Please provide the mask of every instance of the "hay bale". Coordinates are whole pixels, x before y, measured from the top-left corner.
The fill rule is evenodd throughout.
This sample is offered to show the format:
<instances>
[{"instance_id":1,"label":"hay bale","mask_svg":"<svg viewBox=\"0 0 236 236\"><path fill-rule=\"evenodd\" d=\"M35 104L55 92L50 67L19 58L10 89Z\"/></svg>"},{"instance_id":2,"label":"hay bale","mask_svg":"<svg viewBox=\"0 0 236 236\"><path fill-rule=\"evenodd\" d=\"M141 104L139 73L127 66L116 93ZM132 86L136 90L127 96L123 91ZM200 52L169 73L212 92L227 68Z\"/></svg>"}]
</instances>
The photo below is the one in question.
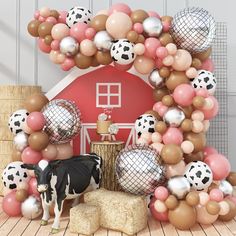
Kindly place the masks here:
<instances>
[{"instance_id":1,"label":"hay bale","mask_svg":"<svg viewBox=\"0 0 236 236\"><path fill-rule=\"evenodd\" d=\"M84 195L84 199L85 203L92 204L96 205L100 207L101 211L100 223L102 227L114 230L120 231L129 235L133 235L147 227L147 208L145 200L143 197L121 192L109 191L104 189L100 189L95 191L89 192Z\"/></svg>"},{"instance_id":2,"label":"hay bale","mask_svg":"<svg viewBox=\"0 0 236 236\"><path fill-rule=\"evenodd\" d=\"M70 222L69 227L71 232L74 233L87 235L91 235L94 233L99 229L100 225L100 209L98 206L86 204L80 204L70 209Z\"/></svg>"}]
</instances>

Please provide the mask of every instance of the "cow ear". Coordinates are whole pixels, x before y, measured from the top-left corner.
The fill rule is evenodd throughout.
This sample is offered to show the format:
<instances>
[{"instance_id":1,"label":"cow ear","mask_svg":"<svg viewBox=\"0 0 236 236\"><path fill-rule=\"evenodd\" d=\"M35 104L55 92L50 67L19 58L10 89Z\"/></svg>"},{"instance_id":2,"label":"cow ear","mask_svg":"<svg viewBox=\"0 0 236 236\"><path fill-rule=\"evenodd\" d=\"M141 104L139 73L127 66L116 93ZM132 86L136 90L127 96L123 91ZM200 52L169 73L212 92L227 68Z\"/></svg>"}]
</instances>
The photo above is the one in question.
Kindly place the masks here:
<instances>
[{"instance_id":1,"label":"cow ear","mask_svg":"<svg viewBox=\"0 0 236 236\"><path fill-rule=\"evenodd\" d=\"M36 169L36 165L30 164L22 164L22 167L27 169L30 170L35 170Z\"/></svg>"},{"instance_id":2,"label":"cow ear","mask_svg":"<svg viewBox=\"0 0 236 236\"><path fill-rule=\"evenodd\" d=\"M54 160L56 161L51 161L50 164L51 167L54 168L58 167L60 165L61 161L62 160Z\"/></svg>"}]
</instances>

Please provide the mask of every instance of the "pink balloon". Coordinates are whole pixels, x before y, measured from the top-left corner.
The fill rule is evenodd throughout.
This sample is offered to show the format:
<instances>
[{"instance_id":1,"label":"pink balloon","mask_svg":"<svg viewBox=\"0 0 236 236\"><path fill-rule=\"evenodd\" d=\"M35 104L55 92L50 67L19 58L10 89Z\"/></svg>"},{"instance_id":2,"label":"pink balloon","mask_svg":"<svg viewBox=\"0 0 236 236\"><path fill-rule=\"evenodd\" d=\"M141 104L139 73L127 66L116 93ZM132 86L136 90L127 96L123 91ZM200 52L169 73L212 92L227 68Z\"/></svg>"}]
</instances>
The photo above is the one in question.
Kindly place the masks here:
<instances>
[{"instance_id":1,"label":"pink balloon","mask_svg":"<svg viewBox=\"0 0 236 236\"><path fill-rule=\"evenodd\" d=\"M197 96L201 96L205 98L207 98L209 95L208 90L204 88L201 88L197 90L196 93Z\"/></svg>"},{"instance_id":2,"label":"pink balloon","mask_svg":"<svg viewBox=\"0 0 236 236\"><path fill-rule=\"evenodd\" d=\"M180 129L172 127L169 127L162 137L164 145L165 144L175 144L180 145L183 141L183 135L181 131L180 130Z\"/></svg>"},{"instance_id":3,"label":"pink balloon","mask_svg":"<svg viewBox=\"0 0 236 236\"><path fill-rule=\"evenodd\" d=\"M44 39L43 38L39 38L38 40L38 44L39 48L42 52L49 53L50 53L51 49L51 47L49 45L45 44Z\"/></svg>"},{"instance_id":4,"label":"pink balloon","mask_svg":"<svg viewBox=\"0 0 236 236\"><path fill-rule=\"evenodd\" d=\"M60 41L58 40L54 40L51 42L51 46L52 50L56 50L55 51L59 50L60 46Z\"/></svg>"},{"instance_id":5,"label":"pink balloon","mask_svg":"<svg viewBox=\"0 0 236 236\"><path fill-rule=\"evenodd\" d=\"M162 21L163 31L164 32L169 32L171 24L169 21Z\"/></svg>"},{"instance_id":6,"label":"pink balloon","mask_svg":"<svg viewBox=\"0 0 236 236\"><path fill-rule=\"evenodd\" d=\"M155 194L155 198L159 200L164 201L168 198L169 194L169 193L166 187L162 186L158 186L160 187L157 187L154 193Z\"/></svg>"},{"instance_id":7,"label":"pink balloon","mask_svg":"<svg viewBox=\"0 0 236 236\"><path fill-rule=\"evenodd\" d=\"M163 67L163 63L161 58L156 58L155 61L156 68L159 69L162 67Z\"/></svg>"},{"instance_id":8,"label":"pink balloon","mask_svg":"<svg viewBox=\"0 0 236 236\"><path fill-rule=\"evenodd\" d=\"M212 154L217 154L218 152L216 149L210 146L206 146L203 150L204 157L206 157Z\"/></svg>"},{"instance_id":9,"label":"pink balloon","mask_svg":"<svg viewBox=\"0 0 236 236\"><path fill-rule=\"evenodd\" d=\"M36 151L35 151L29 147L26 147L23 151L21 156L22 160L25 164L37 164L42 158L41 153Z\"/></svg>"},{"instance_id":10,"label":"pink balloon","mask_svg":"<svg viewBox=\"0 0 236 236\"><path fill-rule=\"evenodd\" d=\"M21 214L21 202L18 202L16 199L16 191L12 191L3 198L2 205L3 211L9 216L13 217L20 216Z\"/></svg>"},{"instance_id":11,"label":"pink balloon","mask_svg":"<svg viewBox=\"0 0 236 236\"><path fill-rule=\"evenodd\" d=\"M168 52L166 48L167 47L158 47L156 50L156 56L162 59L168 56Z\"/></svg>"},{"instance_id":12,"label":"pink balloon","mask_svg":"<svg viewBox=\"0 0 236 236\"><path fill-rule=\"evenodd\" d=\"M159 19L161 18L159 14L157 12L153 11L149 11L148 13L149 17L155 17Z\"/></svg>"},{"instance_id":13,"label":"pink balloon","mask_svg":"<svg viewBox=\"0 0 236 236\"><path fill-rule=\"evenodd\" d=\"M133 26L133 30L139 34L143 33L143 29L144 31L143 26L141 23L135 23Z\"/></svg>"},{"instance_id":14,"label":"pink balloon","mask_svg":"<svg viewBox=\"0 0 236 236\"><path fill-rule=\"evenodd\" d=\"M212 109L205 110L203 109L198 109L201 110L204 114L204 119L206 120L210 120L214 118L218 113L219 109L219 105L217 100L214 96L210 96L207 98L210 98L213 102L214 105L213 105Z\"/></svg>"},{"instance_id":15,"label":"pink balloon","mask_svg":"<svg viewBox=\"0 0 236 236\"><path fill-rule=\"evenodd\" d=\"M151 213L154 218L159 221L163 221L165 222L169 221L168 216L168 211L161 213L156 211L154 207L154 204L157 199L154 196L151 200L150 205L149 203L150 211Z\"/></svg>"},{"instance_id":16,"label":"pink balloon","mask_svg":"<svg viewBox=\"0 0 236 236\"><path fill-rule=\"evenodd\" d=\"M75 65L74 59L72 58L66 58L64 62L61 64L61 68L65 71L67 71L74 67Z\"/></svg>"},{"instance_id":17,"label":"pink balloon","mask_svg":"<svg viewBox=\"0 0 236 236\"><path fill-rule=\"evenodd\" d=\"M70 36L75 37L73 38L78 39L76 40L80 42L85 39L86 39L86 37L85 33L88 27L88 25L84 23L79 22L75 24L71 27L70 32Z\"/></svg>"},{"instance_id":18,"label":"pink balloon","mask_svg":"<svg viewBox=\"0 0 236 236\"><path fill-rule=\"evenodd\" d=\"M66 11L61 11L59 12L60 14L58 18L58 22L60 23L62 23L66 24L66 19L68 12Z\"/></svg>"},{"instance_id":19,"label":"pink balloon","mask_svg":"<svg viewBox=\"0 0 236 236\"><path fill-rule=\"evenodd\" d=\"M208 164L213 174L213 179L216 180L221 180L225 179L228 175L231 169L230 163L229 163L228 159L224 156L220 154L212 154L208 156L204 159L204 161L207 165Z\"/></svg>"},{"instance_id":20,"label":"pink balloon","mask_svg":"<svg viewBox=\"0 0 236 236\"><path fill-rule=\"evenodd\" d=\"M173 97L176 103L181 106L188 106L192 104L192 101L195 95L195 91L193 87L191 85L187 84L179 84L175 89L173 95Z\"/></svg>"},{"instance_id":21,"label":"pink balloon","mask_svg":"<svg viewBox=\"0 0 236 236\"><path fill-rule=\"evenodd\" d=\"M46 22L52 23L53 25L57 23L57 21L55 17L49 16L48 18L47 16Z\"/></svg>"},{"instance_id":22,"label":"pink balloon","mask_svg":"<svg viewBox=\"0 0 236 236\"><path fill-rule=\"evenodd\" d=\"M37 131L42 130L46 122L46 121L43 114L40 112L31 112L27 118L26 120L28 127L34 131Z\"/></svg>"},{"instance_id":23,"label":"pink balloon","mask_svg":"<svg viewBox=\"0 0 236 236\"><path fill-rule=\"evenodd\" d=\"M215 68L213 63L212 59L209 58L207 59L203 62L202 63L201 68L199 69L206 70L212 72L213 72Z\"/></svg>"},{"instance_id":24,"label":"pink balloon","mask_svg":"<svg viewBox=\"0 0 236 236\"><path fill-rule=\"evenodd\" d=\"M161 107L162 106L163 106L162 102L156 102L153 106L153 110L157 112L158 112Z\"/></svg>"},{"instance_id":25,"label":"pink balloon","mask_svg":"<svg viewBox=\"0 0 236 236\"><path fill-rule=\"evenodd\" d=\"M158 109L158 113L162 118L166 112L167 112L168 108L167 106L163 105Z\"/></svg>"},{"instance_id":26,"label":"pink balloon","mask_svg":"<svg viewBox=\"0 0 236 236\"><path fill-rule=\"evenodd\" d=\"M209 194L210 198L210 200L219 202L223 200L224 196L223 192L219 189L212 189Z\"/></svg>"},{"instance_id":27,"label":"pink balloon","mask_svg":"<svg viewBox=\"0 0 236 236\"><path fill-rule=\"evenodd\" d=\"M174 69L178 71L184 71L188 69L191 65L192 61L192 57L190 53L187 51L183 49L178 49L175 55L174 56L174 63L172 65L173 69Z\"/></svg>"},{"instance_id":28,"label":"pink balloon","mask_svg":"<svg viewBox=\"0 0 236 236\"><path fill-rule=\"evenodd\" d=\"M40 11L38 10L36 10L34 14L34 18L37 19L38 19L40 15Z\"/></svg>"},{"instance_id":29,"label":"pink balloon","mask_svg":"<svg viewBox=\"0 0 236 236\"><path fill-rule=\"evenodd\" d=\"M156 56L156 52L157 48L161 46L161 44L159 40L155 38L151 37L146 39L144 44L145 46L145 54L143 55L153 58L157 57Z\"/></svg>"},{"instance_id":30,"label":"pink balloon","mask_svg":"<svg viewBox=\"0 0 236 236\"><path fill-rule=\"evenodd\" d=\"M133 63L128 64L124 65L119 64L115 62L114 63L115 68L116 68L121 71L126 71L130 69L132 67Z\"/></svg>"},{"instance_id":31,"label":"pink balloon","mask_svg":"<svg viewBox=\"0 0 236 236\"><path fill-rule=\"evenodd\" d=\"M86 38L92 40L96 34L96 30L92 28L87 28L85 32L85 34Z\"/></svg>"},{"instance_id":32,"label":"pink balloon","mask_svg":"<svg viewBox=\"0 0 236 236\"><path fill-rule=\"evenodd\" d=\"M117 4L113 4L110 8L108 14L109 12L109 16L110 15L116 12L122 12L128 15L132 14L131 13L131 10L129 6L127 4L121 3L115 3Z\"/></svg>"},{"instance_id":33,"label":"pink balloon","mask_svg":"<svg viewBox=\"0 0 236 236\"><path fill-rule=\"evenodd\" d=\"M65 37L69 36L70 32L70 31L69 27L66 24L60 23L56 24L55 24L52 29L51 32L51 34L54 40L55 39L60 40L64 38Z\"/></svg>"},{"instance_id":34,"label":"pink balloon","mask_svg":"<svg viewBox=\"0 0 236 236\"><path fill-rule=\"evenodd\" d=\"M33 195L40 196L40 194L37 189L37 182L36 177L35 179L34 177L30 179L29 183L29 187L28 191L29 195Z\"/></svg>"},{"instance_id":35,"label":"pink balloon","mask_svg":"<svg viewBox=\"0 0 236 236\"><path fill-rule=\"evenodd\" d=\"M38 19L39 21L43 22L47 19L46 18L40 15Z\"/></svg>"}]
</instances>

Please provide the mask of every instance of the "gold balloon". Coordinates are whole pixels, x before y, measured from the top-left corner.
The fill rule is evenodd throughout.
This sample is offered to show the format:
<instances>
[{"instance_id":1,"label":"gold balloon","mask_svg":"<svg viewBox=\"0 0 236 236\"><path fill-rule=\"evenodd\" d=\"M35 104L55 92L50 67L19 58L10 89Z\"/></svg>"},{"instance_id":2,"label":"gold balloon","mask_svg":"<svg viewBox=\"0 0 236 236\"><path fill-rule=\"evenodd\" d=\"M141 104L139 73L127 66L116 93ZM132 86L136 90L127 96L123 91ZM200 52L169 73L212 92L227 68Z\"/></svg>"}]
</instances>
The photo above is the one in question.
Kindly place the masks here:
<instances>
[{"instance_id":1,"label":"gold balloon","mask_svg":"<svg viewBox=\"0 0 236 236\"><path fill-rule=\"evenodd\" d=\"M206 51L200 52L193 55L194 58L198 58L199 60L204 61L209 58L212 52L212 48L208 48Z\"/></svg>"},{"instance_id":2,"label":"gold balloon","mask_svg":"<svg viewBox=\"0 0 236 236\"><path fill-rule=\"evenodd\" d=\"M165 204L168 209L171 210L175 209L178 205L179 203L177 199L174 195L169 195L167 199L165 200Z\"/></svg>"},{"instance_id":3,"label":"gold balloon","mask_svg":"<svg viewBox=\"0 0 236 236\"><path fill-rule=\"evenodd\" d=\"M145 39L145 38L141 33L138 37L137 41L135 42L138 43L144 43Z\"/></svg>"},{"instance_id":4,"label":"gold balloon","mask_svg":"<svg viewBox=\"0 0 236 236\"><path fill-rule=\"evenodd\" d=\"M208 213L212 215L216 215L219 214L220 210L220 206L218 202L214 201L209 201L206 205L206 209Z\"/></svg>"},{"instance_id":5,"label":"gold balloon","mask_svg":"<svg viewBox=\"0 0 236 236\"><path fill-rule=\"evenodd\" d=\"M97 32L100 31L106 30L106 20L107 22L108 15L100 14L102 15L97 15L91 20L90 25L93 29L94 28Z\"/></svg>"},{"instance_id":6,"label":"gold balloon","mask_svg":"<svg viewBox=\"0 0 236 236\"><path fill-rule=\"evenodd\" d=\"M193 58L192 61L192 62L191 66L197 69L198 71L200 69L202 65L201 60L197 58Z\"/></svg>"},{"instance_id":7,"label":"gold balloon","mask_svg":"<svg viewBox=\"0 0 236 236\"><path fill-rule=\"evenodd\" d=\"M29 146L34 150L37 151L41 151L47 147L49 143L49 139L48 135L44 132L35 132L31 134L28 139Z\"/></svg>"},{"instance_id":8,"label":"gold balloon","mask_svg":"<svg viewBox=\"0 0 236 236\"><path fill-rule=\"evenodd\" d=\"M162 103L167 106L172 106L174 104L174 100L172 96L170 95L165 95L162 99Z\"/></svg>"},{"instance_id":9,"label":"gold balloon","mask_svg":"<svg viewBox=\"0 0 236 236\"><path fill-rule=\"evenodd\" d=\"M51 35L51 29L52 31L53 24L49 22L44 22L40 24L38 28L38 32L39 36L43 38L47 36L47 35Z\"/></svg>"},{"instance_id":10,"label":"gold balloon","mask_svg":"<svg viewBox=\"0 0 236 236\"><path fill-rule=\"evenodd\" d=\"M159 132L160 134L164 134L166 132L167 128L167 126L165 122L163 121L158 121L155 127L155 131Z\"/></svg>"},{"instance_id":11,"label":"gold balloon","mask_svg":"<svg viewBox=\"0 0 236 236\"><path fill-rule=\"evenodd\" d=\"M161 67L159 71L159 75L163 78L166 78L170 76L170 72L171 73L169 68L164 66L162 67Z\"/></svg>"},{"instance_id":12,"label":"gold balloon","mask_svg":"<svg viewBox=\"0 0 236 236\"><path fill-rule=\"evenodd\" d=\"M45 44L50 45L53 40L52 36L50 35L46 35L48 36L45 36L44 40Z\"/></svg>"},{"instance_id":13,"label":"gold balloon","mask_svg":"<svg viewBox=\"0 0 236 236\"><path fill-rule=\"evenodd\" d=\"M37 20L33 20L30 22L29 23L27 28L30 35L34 37L38 37L39 35L38 30L39 26L41 23L41 22Z\"/></svg>"},{"instance_id":14,"label":"gold balloon","mask_svg":"<svg viewBox=\"0 0 236 236\"><path fill-rule=\"evenodd\" d=\"M205 98L201 96L196 96L193 98L193 102L192 102L194 107L196 107L198 109L202 108L204 106L205 102Z\"/></svg>"},{"instance_id":15,"label":"gold balloon","mask_svg":"<svg viewBox=\"0 0 236 236\"><path fill-rule=\"evenodd\" d=\"M85 69L91 66L93 59L92 57L86 56L81 53L78 53L74 58L76 66L81 69Z\"/></svg>"},{"instance_id":16,"label":"gold balloon","mask_svg":"<svg viewBox=\"0 0 236 236\"><path fill-rule=\"evenodd\" d=\"M36 94L34 94L30 96L25 100L24 104L24 108L29 112L37 111L41 111L44 106L49 102L48 98L44 95L40 93Z\"/></svg>"},{"instance_id":17,"label":"gold balloon","mask_svg":"<svg viewBox=\"0 0 236 236\"><path fill-rule=\"evenodd\" d=\"M185 154L184 156L184 160L186 163L187 164L194 161L203 161L204 156L203 153L204 152L196 152L198 153Z\"/></svg>"},{"instance_id":18,"label":"gold balloon","mask_svg":"<svg viewBox=\"0 0 236 236\"><path fill-rule=\"evenodd\" d=\"M185 72L177 71L172 71L170 75L167 79L166 82L166 86L169 90L173 91L178 85L183 84L189 84L189 79L186 75Z\"/></svg>"},{"instance_id":19,"label":"gold balloon","mask_svg":"<svg viewBox=\"0 0 236 236\"><path fill-rule=\"evenodd\" d=\"M189 119L185 119L181 124L181 127L182 131L186 132L190 132L191 131L193 126L192 122L193 121Z\"/></svg>"},{"instance_id":20,"label":"gold balloon","mask_svg":"<svg viewBox=\"0 0 236 236\"><path fill-rule=\"evenodd\" d=\"M133 23L143 23L144 20L149 17L148 13L146 11L139 9L134 11L130 14L132 15L130 16Z\"/></svg>"},{"instance_id":21,"label":"gold balloon","mask_svg":"<svg viewBox=\"0 0 236 236\"><path fill-rule=\"evenodd\" d=\"M112 59L109 51L107 52L99 51L98 50L95 56L95 57L98 62L99 63L103 65L109 65L112 61Z\"/></svg>"},{"instance_id":22,"label":"gold balloon","mask_svg":"<svg viewBox=\"0 0 236 236\"><path fill-rule=\"evenodd\" d=\"M193 107L190 105L191 106L183 107L182 108L182 109L185 115L185 117L189 119L189 117L190 119L193 111Z\"/></svg>"},{"instance_id":23,"label":"gold balloon","mask_svg":"<svg viewBox=\"0 0 236 236\"><path fill-rule=\"evenodd\" d=\"M197 192L191 192L187 194L186 199L187 204L191 206L196 206L198 205L200 200L199 195Z\"/></svg>"},{"instance_id":24,"label":"gold balloon","mask_svg":"<svg viewBox=\"0 0 236 236\"><path fill-rule=\"evenodd\" d=\"M127 35L127 38L130 42L135 43L138 39L139 36L138 33L132 30L133 31L129 31Z\"/></svg>"},{"instance_id":25,"label":"gold balloon","mask_svg":"<svg viewBox=\"0 0 236 236\"><path fill-rule=\"evenodd\" d=\"M16 191L16 193L15 197L17 201L22 202L26 200L28 196L28 194L27 190L23 189L20 189Z\"/></svg>"},{"instance_id":26,"label":"gold balloon","mask_svg":"<svg viewBox=\"0 0 236 236\"><path fill-rule=\"evenodd\" d=\"M194 151L192 152L196 153L202 151L203 149L206 145L206 137L204 133L198 133L188 132L190 133L185 133L184 135L184 139L192 142L194 146Z\"/></svg>"},{"instance_id":27,"label":"gold balloon","mask_svg":"<svg viewBox=\"0 0 236 236\"><path fill-rule=\"evenodd\" d=\"M220 215L218 219L222 221L229 221L233 219L234 219L234 218L236 215L236 206L234 202L229 199L224 200L229 204L230 208L229 212L225 215Z\"/></svg>"},{"instance_id":28,"label":"gold balloon","mask_svg":"<svg viewBox=\"0 0 236 236\"><path fill-rule=\"evenodd\" d=\"M169 95L169 92L167 88L165 87L161 88L158 88L153 90L153 97L156 102L161 101L162 99L165 95Z\"/></svg>"},{"instance_id":29,"label":"gold balloon","mask_svg":"<svg viewBox=\"0 0 236 236\"><path fill-rule=\"evenodd\" d=\"M162 46L166 46L167 44L172 43L174 42L172 36L168 33L162 33L159 38L159 40Z\"/></svg>"},{"instance_id":30,"label":"gold balloon","mask_svg":"<svg viewBox=\"0 0 236 236\"><path fill-rule=\"evenodd\" d=\"M57 19L58 19L60 14L59 14L57 10L50 10L50 16L55 17Z\"/></svg>"},{"instance_id":31,"label":"gold balloon","mask_svg":"<svg viewBox=\"0 0 236 236\"><path fill-rule=\"evenodd\" d=\"M161 153L162 160L163 160L165 164L169 164L174 165L178 163L182 160L183 156L183 154L182 150L178 145L174 144L167 144L162 148Z\"/></svg>"},{"instance_id":32,"label":"gold balloon","mask_svg":"<svg viewBox=\"0 0 236 236\"><path fill-rule=\"evenodd\" d=\"M226 179L232 186L236 186L236 172L230 172Z\"/></svg>"}]
</instances>

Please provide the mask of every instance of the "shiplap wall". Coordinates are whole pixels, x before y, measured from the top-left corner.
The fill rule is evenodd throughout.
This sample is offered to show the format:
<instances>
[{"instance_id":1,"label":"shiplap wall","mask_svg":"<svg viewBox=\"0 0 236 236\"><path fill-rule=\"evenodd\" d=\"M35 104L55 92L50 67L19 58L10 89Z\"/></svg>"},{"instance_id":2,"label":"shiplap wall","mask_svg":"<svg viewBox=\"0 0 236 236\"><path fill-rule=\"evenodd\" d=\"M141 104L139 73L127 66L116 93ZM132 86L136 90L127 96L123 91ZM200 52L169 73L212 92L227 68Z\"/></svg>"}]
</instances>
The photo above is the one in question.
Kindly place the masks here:
<instances>
[{"instance_id":1,"label":"shiplap wall","mask_svg":"<svg viewBox=\"0 0 236 236\"><path fill-rule=\"evenodd\" d=\"M113 3L120 2L120 0L81 0L77 1L73 0L0 0L0 84L19 84L32 85L36 84L42 86L45 92L51 88L69 72L64 72L58 67L52 64L49 60L48 56L38 51L35 40L27 34L27 23L31 20L35 10L43 6L47 6L59 10L68 10L73 6L80 5L89 8L95 13L99 10L108 8ZM218 22L227 22L228 40L228 106L229 114L228 118L229 124L229 158L235 170L236 168L236 147L235 143L236 137L236 81L235 77L236 73L236 61L235 59L236 51L235 14L236 0L224 0L226 1L214 0L122 0L129 5L133 9L142 8L146 10L155 10L161 15L173 15L182 8L189 6L198 6L209 10Z\"/></svg>"}]
</instances>

